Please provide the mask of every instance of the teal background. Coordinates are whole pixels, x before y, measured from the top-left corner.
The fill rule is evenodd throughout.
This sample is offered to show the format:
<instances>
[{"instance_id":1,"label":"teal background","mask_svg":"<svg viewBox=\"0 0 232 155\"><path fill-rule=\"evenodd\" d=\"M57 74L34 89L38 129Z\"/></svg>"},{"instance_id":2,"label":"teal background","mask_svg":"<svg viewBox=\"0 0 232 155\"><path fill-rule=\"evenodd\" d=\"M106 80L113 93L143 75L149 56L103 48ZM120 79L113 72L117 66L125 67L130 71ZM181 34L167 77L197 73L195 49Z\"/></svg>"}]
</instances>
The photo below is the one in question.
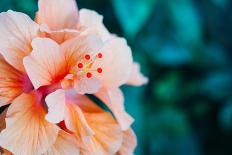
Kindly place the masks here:
<instances>
[{"instance_id":1,"label":"teal background","mask_svg":"<svg viewBox=\"0 0 232 155\"><path fill-rule=\"evenodd\" d=\"M77 0L78 7L92 9L104 15L104 23L111 32L126 38L133 51L134 59L141 64L143 73L149 77L150 81L148 85L136 88L127 86L122 86L126 99L126 109L135 119L133 127L138 137L138 146L135 153L137 155L232 155L232 61L232 0L97 0ZM5 11L10 9L26 13L33 18L37 7L37 1L33 0L0 0L0 11Z\"/></svg>"}]
</instances>

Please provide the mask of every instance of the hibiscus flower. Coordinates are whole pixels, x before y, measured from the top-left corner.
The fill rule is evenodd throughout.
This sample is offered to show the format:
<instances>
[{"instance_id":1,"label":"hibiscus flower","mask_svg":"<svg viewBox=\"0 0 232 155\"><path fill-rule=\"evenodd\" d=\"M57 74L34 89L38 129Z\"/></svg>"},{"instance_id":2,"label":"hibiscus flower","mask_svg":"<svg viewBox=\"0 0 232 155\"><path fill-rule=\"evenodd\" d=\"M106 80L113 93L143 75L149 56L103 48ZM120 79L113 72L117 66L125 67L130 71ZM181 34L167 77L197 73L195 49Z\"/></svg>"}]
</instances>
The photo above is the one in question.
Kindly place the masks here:
<instances>
[{"instance_id":1,"label":"hibiscus flower","mask_svg":"<svg viewBox=\"0 0 232 155\"><path fill-rule=\"evenodd\" d=\"M39 0L39 9L36 15L35 21L31 20L28 16L22 13L11 11L0 13L0 52L2 56L0 58L0 106L11 104L3 113L0 117L0 145L4 154L29 155L39 155L43 154L54 155L73 155L84 154L89 155L132 154L136 144L136 137L130 127L134 119L125 111L123 94L119 87L125 84L139 86L147 83L148 79L141 74L139 64L133 62L132 53L125 39L115 36L108 31L103 24L103 20L102 16L93 11L85 9L78 11L77 6L74 0ZM92 94L102 101L108 107L112 114L104 110L88 97L87 94Z\"/></svg>"}]
</instances>

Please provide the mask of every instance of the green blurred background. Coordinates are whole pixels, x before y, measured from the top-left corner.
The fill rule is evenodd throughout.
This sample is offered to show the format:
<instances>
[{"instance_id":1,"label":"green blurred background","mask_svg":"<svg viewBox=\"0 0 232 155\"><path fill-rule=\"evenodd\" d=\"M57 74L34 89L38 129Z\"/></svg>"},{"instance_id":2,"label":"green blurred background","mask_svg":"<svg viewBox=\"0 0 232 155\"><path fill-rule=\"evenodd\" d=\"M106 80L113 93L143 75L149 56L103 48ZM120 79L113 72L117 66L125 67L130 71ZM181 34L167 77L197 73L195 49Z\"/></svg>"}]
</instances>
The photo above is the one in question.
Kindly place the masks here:
<instances>
[{"instance_id":1,"label":"green blurred background","mask_svg":"<svg viewBox=\"0 0 232 155\"><path fill-rule=\"evenodd\" d=\"M126 86L122 87L126 97L126 110L136 119L133 127L138 137L138 146L135 153L137 155L232 155L232 60L232 0L97 0L77 0L78 7L92 9L104 15L104 23L110 31L126 38L133 51L134 59L142 65L142 72L149 77L150 81L148 85L136 88ZM0 0L0 11L5 11L10 9L26 13L33 18L37 7L37 0Z\"/></svg>"}]
</instances>

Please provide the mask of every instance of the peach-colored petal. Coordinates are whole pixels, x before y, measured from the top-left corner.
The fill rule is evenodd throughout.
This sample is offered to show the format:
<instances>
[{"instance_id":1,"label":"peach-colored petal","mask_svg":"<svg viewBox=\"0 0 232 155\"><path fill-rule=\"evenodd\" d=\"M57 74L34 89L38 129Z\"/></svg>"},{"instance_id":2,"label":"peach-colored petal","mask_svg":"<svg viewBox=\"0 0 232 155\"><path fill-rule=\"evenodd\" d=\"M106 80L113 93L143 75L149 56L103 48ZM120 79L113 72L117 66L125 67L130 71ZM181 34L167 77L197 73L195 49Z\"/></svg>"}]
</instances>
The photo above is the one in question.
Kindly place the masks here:
<instances>
[{"instance_id":1,"label":"peach-colored petal","mask_svg":"<svg viewBox=\"0 0 232 155\"><path fill-rule=\"evenodd\" d=\"M111 115L112 114L105 112L101 112L103 113L84 113L88 123L93 130L95 134L91 137L89 142L86 146L87 150L83 150L83 154L85 155L93 154L93 155L97 154L102 155L112 155L116 153L119 149L122 143L122 132L119 126Z\"/></svg>"},{"instance_id":2,"label":"peach-colored petal","mask_svg":"<svg viewBox=\"0 0 232 155\"><path fill-rule=\"evenodd\" d=\"M47 120L52 123L58 123L64 120L66 108L66 107L65 90L60 89L48 95L45 100L48 107L48 114L46 116L46 120Z\"/></svg>"},{"instance_id":3,"label":"peach-colored petal","mask_svg":"<svg viewBox=\"0 0 232 155\"><path fill-rule=\"evenodd\" d=\"M90 138L94 133L94 132L90 127L86 120L82 111L77 105L70 102L66 104L67 106L67 114L65 118L65 122L68 129L74 132L76 136L80 138L84 143L88 143Z\"/></svg>"},{"instance_id":4,"label":"peach-colored petal","mask_svg":"<svg viewBox=\"0 0 232 155\"><path fill-rule=\"evenodd\" d=\"M68 63L68 66L71 67L76 66L78 62L80 62L84 60L85 54L95 55L103 46L102 40L94 36L89 36L81 35L79 36L65 42L61 45L61 51L65 53L65 57Z\"/></svg>"},{"instance_id":5,"label":"peach-colored petal","mask_svg":"<svg viewBox=\"0 0 232 155\"><path fill-rule=\"evenodd\" d=\"M74 87L77 93L82 94L82 95L85 94L93 94L97 92L101 87L101 83L97 78L93 77L91 78L81 78L75 81L74 83Z\"/></svg>"},{"instance_id":6,"label":"peach-colored petal","mask_svg":"<svg viewBox=\"0 0 232 155\"><path fill-rule=\"evenodd\" d=\"M136 146L137 146L137 139L135 134L134 133L132 129L128 129L130 130L124 131L123 136L123 142L121 147L117 154L118 155L132 155Z\"/></svg>"},{"instance_id":7,"label":"peach-colored petal","mask_svg":"<svg viewBox=\"0 0 232 155\"><path fill-rule=\"evenodd\" d=\"M54 98L61 102L56 102L57 106L65 104L66 112L64 116L66 126L69 130L73 132L81 144L81 154L101 154L105 155L112 154L116 153L121 145L122 141L122 132L120 127L109 113L104 112L102 109L97 106L89 99L85 96L78 95L72 90L58 90L48 96L47 98ZM50 112L54 116L50 118L53 118L60 114L58 108L52 108L51 104L47 103L48 107L48 116ZM59 103L64 101L66 103ZM45 99L48 101L50 100Z\"/></svg>"},{"instance_id":8,"label":"peach-colored petal","mask_svg":"<svg viewBox=\"0 0 232 155\"><path fill-rule=\"evenodd\" d=\"M131 74L129 80L127 82L128 85L139 86L143 85L148 83L148 78L143 75L140 71L140 65L138 63L134 63L133 65Z\"/></svg>"},{"instance_id":9,"label":"peach-colored petal","mask_svg":"<svg viewBox=\"0 0 232 155\"><path fill-rule=\"evenodd\" d=\"M104 110L98 106L90 99L86 96L85 95L81 95L77 94L75 90L73 89L67 89L69 90L65 90L65 96L67 105L68 104L74 104L78 106L82 111L89 113L99 113L104 112ZM62 90L57 90L57 92L60 91Z\"/></svg>"},{"instance_id":10,"label":"peach-colored petal","mask_svg":"<svg viewBox=\"0 0 232 155\"><path fill-rule=\"evenodd\" d=\"M132 65L132 57L131 50L124 39L122 38L116 38L116 37L104 43L104 47L101 50L103 54L103 59L98 61L100 62L97 63L99 64L95 63L101 67L102 67L103 71L101 74L98 74L95 76L104 82L104 86L108 88L113 87L118 87L127 82L131 73Z\"/></svg>"},{"instance_id":11,"label":"peach-colored petal","mask_svg":"<svg viewBox=\"0 0 232 155\"><path fill-rule=\"evenodd\" d=\"M23 60L26 71L32 83L36 89L40 87L41 86L48 85L57 82L64 77L67 71L66 67L66 63L64 54L61 52L58 44L50 39L44 38L37 38L33 40L32 45L33 49L32 53Z\"/></svg>"},{"instance_id":12,"label":"peach-colored petal","mask_svg":"<svg viewBox=\"0 0 232 155\"><path fill-rule=\"evenodd\" d=\"M91 67L95 62L96 56L99 51L102 47L103 45L102 41L98 38L94 36L88 36L82 35L68 41L61 45L62 51L63 52L65 53L65 57L67 61L68 65L70 69L70 73L74 74L75 75L73 79L74 81L74 87L78 93L83 94L91 94L97 92L101 86L101 81L95 77L96 69L94 72ZM84 67L82 68L83 70L78 69L78 63L82 63ZM87 75L88 72L91 72L92 76L91 78L88 78ZM88 54L90 58L89 60L84 57Z\"/></svg>"},{"instance_id":13,"label":"peach-colored petal","mask_svg":"<svg viewBox=\"0 0 232 155\"><path fill-rule=\"evenodd\" d=\"M75 136L65 132L66 131L61 130L60 131L56 140L55 144L45 153L42 155L79 155L80 150L78 148L77 139L76 141Z\"/></svg>"},{"instance_id":14,"label":"peach-colored petal","mask_svg":"<svg viewBox=\"0 0 232 155\"><path fill-rule=\"evenodd\" d=\"M36 21L40 24L44 24L48 25L51 30L70 29L75 29L77 25L78 21L78 11L77 6L75 0L39 0L38 6L39 4L39 10L37 13Z\"/></svg>"},{"instance_id":15,"label":"peach-colored petal","mask_svg":"<svg viewBox=\"0 0 232 155\"><path fill-rule=\"evenodd\" d=\"M103 23L103 16L98 14L97 12L91 10L85 9L81 9L79 13L80 17L79 26L84 32L82 33L88 33L94 34L98 36L104 41L108 40L110 38L110 34L106 28Z\"/></svg>"},{"instance_id":16,"label":"peach-colored petal","mask_svg":"<svg viewBox=\"0 0 232 155\"><path fill-rule=\"evenodd\" d=\"M73 94L69 94L70 92L63 90L59 89L46 97L46 101L48 108L48 113L46 117L46 119L50 122L59 122L63 120L65 120L66 125L69 130L73 132L85 141L88 141L88 138L93 135L93 131L92 130L87 123L81 110L78 106L78 105L74 103L74 99ZM81 102L83 102L81 98L75 102ZM58 107L55 107L55 103L56 105ZM59 110L63 108L63 110Z\"/></svg>"},{"instance_id":17,"label":"peach-colored petal","mask_svg":"<svg viewBox=\"0 0 232 155\"><path fill-rule=\"evenodd\" d=\"M0 107L5 105L8 104L25 90L29 89L29 88L31 85L29 81L27 79L26 81L25 75L24 75L20 72L7 63L1 56L0 59L0 72L1 70L0 77Z\"/></svg>"},{"instance_id":18,"label":"peach-colored petal","mask_svg":"<svg viewBox=\"0 0 232 155\"><path fill-rule=\"evenodd\" d=\"M108 106L115 116L120 125L122 129L123 130L127 130L133 122L134 121L132 117L127 113L126 112L124 108L124 97L120 89L118 88L113 88L111 89L101 89L97 94L96 92L96 96L100 99Z\"/></svg>"},{"instance_id":19,"label":"peach-colored petal","mask_svg":"<svg viewBox=\"0 0 232 155\"><path fill-rule=\"evenodd\" d=\"M80 35L80 31L73 29L65 29L57 30L53 31L55 30L50 30L49 27L48 28L45 24L41 24L43 25L40 25L40 28L41 36L48 38L50 38L60 44L79 35Z\"/></svg>"},{"instance_id":20,"label":"peach-colored petal","mask_svg":"<svg viewBox=\"0 0 232 155\"><path fill-rule=\"evenodd\" d=\"M97 106L89 99L85 96L79 95L77 95L75 91L70 89L70 90L59 89L54 92L48 95L45 100L48 107L48 112L46 116L46 119L50 122L54 123L58 123L62 121L66 117L67 113L67 111L66 107L69 106L66 104L73 104L74 101L76 105L82 109L88 112L96 112L94 113L102 112L102 109Z\"/></svg>"},{"instance_id":21,"label":"peach-colored petal","mask_svg":"<svg viewBox=\"0 0 232 155\"><path fill-rule=\"evenodd\" d=\"M39 29L39 26L34 22L26 15L22 13L12 11L8 11L6 12L0 13L0 52L10 64L16 68L21 71L24 71L23 62L23 57L27 55L31 52L31 46L30 44L32 39L36 37Z\"/></svg>"},{"instance_id":22,"label":"peach-colored petal","mask_svg":"<svg viewBox=\"0 0 232 155\"><path fill-rule=\"evenodd\" d=\"M45 112L42 107L40 101L40 97L34 93L28 94L23 94L15 99L11 105L8 109L6 119L6 127L0 134L0 146L10 151L15 154L24 155L38 155L46 152L55 142L58 134L59 128L55 125L48 122L44 119L45 115Z\"/></svg>"},{"instance_id":23,"label":"peach-colored petal","mask_svg":"<svg viewBox=\"0 0 232 155\"><path fill-rule=\"evenodd\" d=\"M5 119L7 111L7 109L5 109L0 115L0 132L4 129L5 129L6 126ZM0 147L0 155L14 155L12 153L7 150Z\"/></svg>"}]
</instances>

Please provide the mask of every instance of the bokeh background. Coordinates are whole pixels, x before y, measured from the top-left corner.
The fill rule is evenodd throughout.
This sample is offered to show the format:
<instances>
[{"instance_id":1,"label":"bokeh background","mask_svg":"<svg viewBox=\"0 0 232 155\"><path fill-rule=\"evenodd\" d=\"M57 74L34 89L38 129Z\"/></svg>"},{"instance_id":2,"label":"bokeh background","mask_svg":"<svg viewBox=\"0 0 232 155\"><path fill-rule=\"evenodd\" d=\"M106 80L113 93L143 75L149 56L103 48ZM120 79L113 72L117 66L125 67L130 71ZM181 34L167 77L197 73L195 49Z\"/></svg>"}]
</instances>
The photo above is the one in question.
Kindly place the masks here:
<instances>
[{"instance_id":1,"label":"bokeh background","mask_svg":"<svg viewBox=\"0 0 232 155\"><path fill-rule=\"evenodd\" d=\"M149 84L145 86L136 88L125 86L122 88L125 93L126 101L126 109L135 119L133 127L138 137L138 146L135 153L137 155L232 155L232 63L232 0L77 0L79 8L86 8L95 10L104 16L104 23L111 32L126 38L133 51L134 58L137 62L141 63L142 71L150 80ZM37 0L0 0L0 11L5 11L9 9L26 13L33 18L37 8Z\"/></svg>"}]
</instances>

